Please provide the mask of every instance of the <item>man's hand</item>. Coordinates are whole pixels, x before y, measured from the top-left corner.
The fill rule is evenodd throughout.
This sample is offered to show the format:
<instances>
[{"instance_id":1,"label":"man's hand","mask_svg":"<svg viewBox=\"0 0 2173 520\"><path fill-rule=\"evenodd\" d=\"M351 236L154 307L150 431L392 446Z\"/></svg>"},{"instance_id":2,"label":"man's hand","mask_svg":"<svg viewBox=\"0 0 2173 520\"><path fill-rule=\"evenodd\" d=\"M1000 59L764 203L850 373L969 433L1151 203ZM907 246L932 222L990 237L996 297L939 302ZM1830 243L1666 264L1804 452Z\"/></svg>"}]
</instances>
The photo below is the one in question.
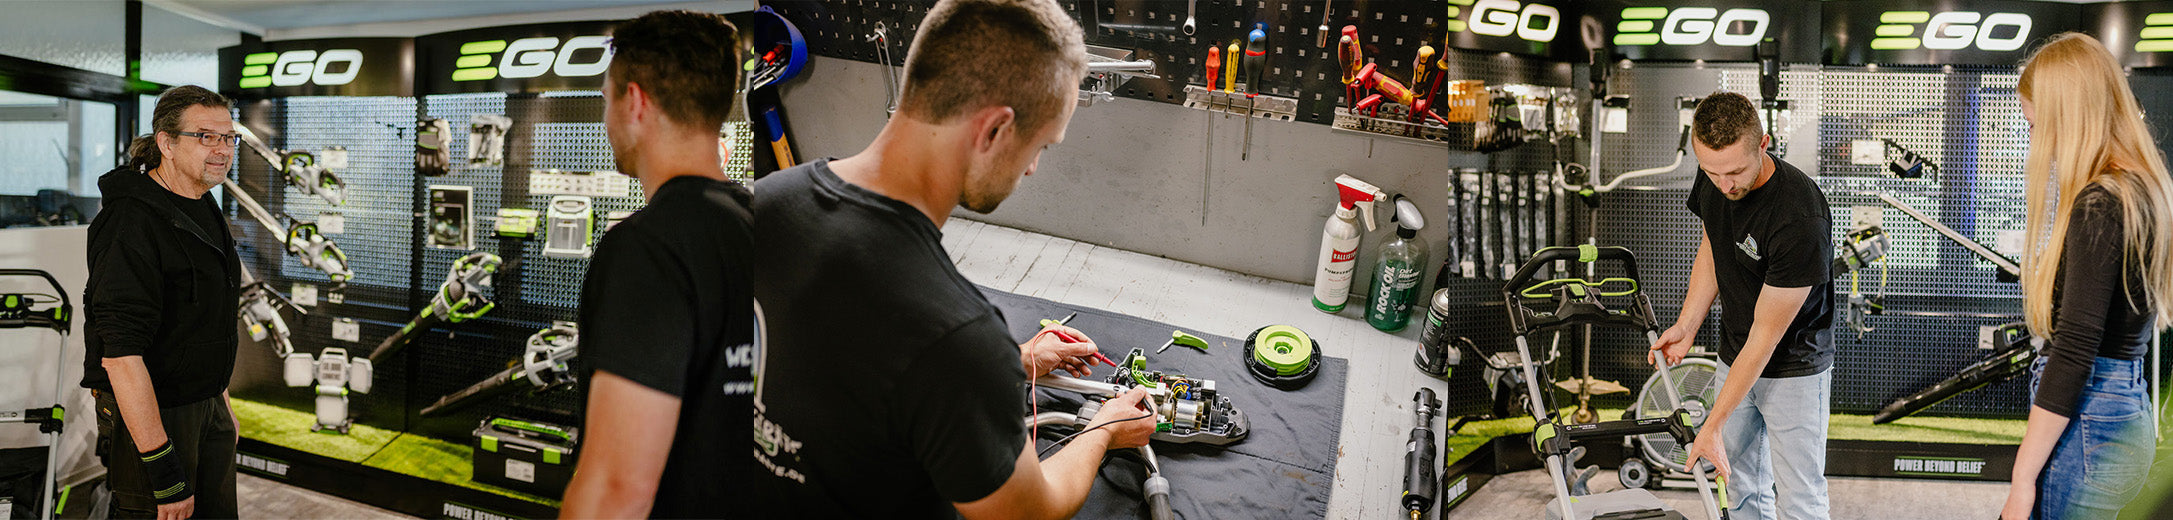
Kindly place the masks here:
<instances>
[{"instance_id":1,"label":"man's hand","mask_svg":"<svg viewBox=\"0 0 2173 520\"><path fill-rule=\"evenodd\" d=\"M1093 356L1098 348L1091 339L1082 332L1064 325L1052 325L1038 333L1025 344L1020 345L1022 366L1030 379L1038 378L1060 368L1079 377L1088 377L1091 373L1091 366L1094 362Z\"/></svg>"},{"instance_id":2,"label":"man's hand","mask_svg":"<svg viewBox=\"0 0 2173 520\"><path fill-rule=\"evenodd\" d=\"M1146 391L1136 387L1104 402L1087 428L1097 427L1110 433L1106 447L1110 450L1133 448L1146 445L1155 431L1157 420L1151 417L1153 413L1141 406L1147 397Z\"/></svg>"},{"instance_id":3,"label":"man's hand","mask_svg":"<svg viewBox=\"0 0 2173 520\"><path fill-rule=\"evenodd\" d=\"M1717 432L1701 432L1688 454L1685 466L1695 471L1700 460L1706 461L1713 466L1718 476L1722 478L1729 476L1731 470L1727 459L1725 443L1721 439Z\"/></svg>"},{"instance_id":4,"label":"man's hand","mask_svg":"<svg viewBox=\"0 0 2173 520\"><path fill-rule=\"evenodd\" d=\"M157 520L184 520L194 515L194 496L191 497L178 502L157 506Z\"/></svg>"},{"instance_id":5,"label":"man's hand","mask_svg":"<svg viewBox=\"0 0 2173 520\"><path fill-rule=\"evenodd\" d=\"M1697 335L1697 327L1680 323L1661 333L1658 341L1650 347L1652 352L1648 353L1648 363L1657 364L1657 358L1664 356L1669 366L1680 363L1687 355Z\"/></svg>"}]
</instances>

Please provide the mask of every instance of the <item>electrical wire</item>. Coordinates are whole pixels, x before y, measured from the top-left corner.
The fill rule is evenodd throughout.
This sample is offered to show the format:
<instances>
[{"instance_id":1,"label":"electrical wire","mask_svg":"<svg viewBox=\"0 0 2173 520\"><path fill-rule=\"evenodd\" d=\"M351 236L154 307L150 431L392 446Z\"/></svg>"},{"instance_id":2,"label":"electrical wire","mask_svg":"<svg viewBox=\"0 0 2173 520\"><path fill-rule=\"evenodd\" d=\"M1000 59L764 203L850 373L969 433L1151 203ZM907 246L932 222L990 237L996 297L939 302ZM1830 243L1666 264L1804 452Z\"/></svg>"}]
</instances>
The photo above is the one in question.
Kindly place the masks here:
<instances>
[{"instance_id":1,"label":"electrical wire","mask_svg":"<svg viewBox=\"0 0 2173 520\"><path fill-rule=\"evenodd\" d=\"M1074 438L1110 425L1130 421L1132 421L1154 417L1154 414L1150 414L1116 420L1100 424L1060 438L1048 447L1038 450L1037 457L1046 456L1049 450L1062 446L1069 441Z\"/></svg>"}]
</instances>

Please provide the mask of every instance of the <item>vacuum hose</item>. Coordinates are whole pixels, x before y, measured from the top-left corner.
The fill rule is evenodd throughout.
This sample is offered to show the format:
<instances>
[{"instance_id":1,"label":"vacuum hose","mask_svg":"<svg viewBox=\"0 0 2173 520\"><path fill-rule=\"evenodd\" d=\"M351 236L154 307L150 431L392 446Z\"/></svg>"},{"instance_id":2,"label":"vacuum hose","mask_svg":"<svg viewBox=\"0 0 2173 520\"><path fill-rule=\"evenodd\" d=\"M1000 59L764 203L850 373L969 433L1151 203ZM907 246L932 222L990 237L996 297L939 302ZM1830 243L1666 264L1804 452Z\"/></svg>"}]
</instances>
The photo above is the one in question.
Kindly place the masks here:
<instances>
[{"instance_id":1,"label":"vacuum hose","mask_svg":"<svg viewBox=\"0 0 2173 520\"><path fill-rule=\"evenodd\" d=\"M1175 516L1170 500L1170 483L1160 472L1157 459L1151 445L1138 448L1147 464L1150 476L1143 484L1143 492L1151 520L1174 520Z\"/></svg>"}]
</instances>

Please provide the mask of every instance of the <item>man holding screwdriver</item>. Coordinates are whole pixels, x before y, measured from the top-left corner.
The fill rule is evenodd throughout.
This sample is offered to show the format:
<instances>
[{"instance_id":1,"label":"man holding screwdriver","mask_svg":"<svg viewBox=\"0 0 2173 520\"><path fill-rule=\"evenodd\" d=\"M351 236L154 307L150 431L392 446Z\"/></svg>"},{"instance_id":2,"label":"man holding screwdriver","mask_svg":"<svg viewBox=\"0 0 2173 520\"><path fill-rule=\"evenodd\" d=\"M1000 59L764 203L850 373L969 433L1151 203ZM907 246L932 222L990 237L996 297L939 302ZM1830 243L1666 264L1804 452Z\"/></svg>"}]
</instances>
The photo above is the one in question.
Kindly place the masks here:
<instances>
[{"instance_id":1,"label":"man holding screwdriver","mask_svg":"<svg viewBox=\"0 0 2173 520\"><path fill-rule=\"evenodd\" d=\"M1096 348L1089 337L1064 325L1050 325L1023 345L1014 345L1002 316L954 266L941 241L941 229L955 206L982 213L993 211L1037 165L1039 152L1062 140L1087 65L1081 29L1054 0L942 0L928 10L907 57L899 109L868 148L851 158L815 160L765 177L754 185L755 256L751 273L758 326L753 454L767 472L749 479L758 488L755 517L882 518L1067 518L1081 507L1107 451L1145 445L1157 422L1140 406L1145 392L1135 389L1108 400L1087 426L1049 459L1040 459L1026 428L1030 380L1061 368L1085 376Z\"/></svg>"},{"instance_id":2,"label":"man holding screwdriver","mask_svg":"<svg viewBox=\"0 0 2173 520\"><path fill-rule=\"evenodd\" d=\"M1767 152L1770 139L1760 128L1756 106L1744 95L1722 91L1699 101L1693 119L1693 148L1702 176L1694 181L1687 207L1703 221L1704 233L1677 322L1650 348L1672 364L1684 358L1717 297L1721 305L1720 376L1725 382L1688 455L1688 464L1710 461L1726 481L1728 495L1738 497L1727 515L1733 518L1813 519L1829 517L1824 465L1833 353L1831 284L1832 224L1828 203L1818 186L1799 170Z\"/></svg>"}]
</instances>

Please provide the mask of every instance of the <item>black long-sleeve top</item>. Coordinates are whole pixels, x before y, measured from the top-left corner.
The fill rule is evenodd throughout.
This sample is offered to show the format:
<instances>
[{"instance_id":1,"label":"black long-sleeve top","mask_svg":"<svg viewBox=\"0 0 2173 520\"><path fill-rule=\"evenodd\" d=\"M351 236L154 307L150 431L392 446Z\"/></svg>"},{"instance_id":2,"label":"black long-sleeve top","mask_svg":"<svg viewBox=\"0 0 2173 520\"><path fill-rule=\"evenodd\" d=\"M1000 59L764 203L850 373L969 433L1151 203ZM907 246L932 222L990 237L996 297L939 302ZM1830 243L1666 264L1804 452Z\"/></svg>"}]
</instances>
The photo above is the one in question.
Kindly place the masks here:
<instances>
[{"instance_id":1,"label":"black long-sleeve top","mask_svg":"<svg viewBox=\"0 0 2173 520\"><path fill-rule=\"evenodd\" d=\"M2146 354L2153 324L2140 269L2126 261L2123 209L2118 199L2104 187L2093 185L2081 192L2070 214L2054 296L2053 335L2045 354L2047 360L2033 404L2070 419L2078 415L2082 391L2088 383L2097 357L2138 360Z\"/></svg>"}]
</instances>

